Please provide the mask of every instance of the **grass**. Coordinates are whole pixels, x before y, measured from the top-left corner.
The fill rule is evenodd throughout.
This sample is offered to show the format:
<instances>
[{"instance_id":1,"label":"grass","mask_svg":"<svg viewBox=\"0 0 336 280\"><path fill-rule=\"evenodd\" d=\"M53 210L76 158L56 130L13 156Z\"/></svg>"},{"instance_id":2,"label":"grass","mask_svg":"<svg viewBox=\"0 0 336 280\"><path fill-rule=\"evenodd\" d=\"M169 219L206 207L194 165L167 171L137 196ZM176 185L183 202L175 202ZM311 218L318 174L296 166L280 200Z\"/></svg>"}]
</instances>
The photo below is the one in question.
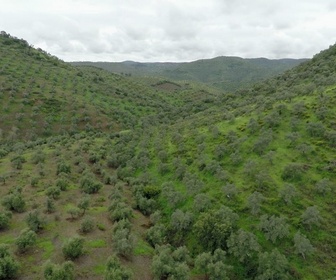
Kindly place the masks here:
<instances>
[{"instance_id":1,"label":"grass","mask_svg":"<svg viewBox=\"0 0 336 280\"><path fill-rule=\"evenodd\" d=\"M138 239L134 248L133 254L137 256L141 255L144 256L152 256L154 252L154 250L148 243L141 239Z\"/></svg>"},{"instance_id":2,"label":"grass","mask_svg":"<svg viewBox=\"0 0 336 280\"><path fill-rule=\"evenodd\" d=\"M102 248L107 247L107 244L105 240L100 239L97 239L93 240L87 241L87 245L91 248Z\"/></svg>"}]
</instances>

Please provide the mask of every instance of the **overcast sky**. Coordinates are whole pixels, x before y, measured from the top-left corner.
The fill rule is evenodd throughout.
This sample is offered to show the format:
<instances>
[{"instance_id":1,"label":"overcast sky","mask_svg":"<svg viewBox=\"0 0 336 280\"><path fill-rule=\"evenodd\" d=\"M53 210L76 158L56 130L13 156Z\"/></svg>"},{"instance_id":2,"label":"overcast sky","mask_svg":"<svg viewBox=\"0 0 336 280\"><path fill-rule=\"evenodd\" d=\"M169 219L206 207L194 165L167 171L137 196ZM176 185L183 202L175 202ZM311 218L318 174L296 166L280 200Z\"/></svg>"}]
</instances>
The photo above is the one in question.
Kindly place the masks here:
<instances>
[{"instance_id":1,"label":"overcast sky","mask_svg":"<svg viewBox=\"0 0 336 280\"><path fill-rule=\"evenodd\" d=\"M66 61L122 61L126 60L145 61L188 61L219 56L238 56L246 58L256 57L277 58L308 58L336 42L336 0L330 0L94 0L0 0L0 29L14 36L25 39L31 44L44 50Z\"/></svg>"}]
</instances>

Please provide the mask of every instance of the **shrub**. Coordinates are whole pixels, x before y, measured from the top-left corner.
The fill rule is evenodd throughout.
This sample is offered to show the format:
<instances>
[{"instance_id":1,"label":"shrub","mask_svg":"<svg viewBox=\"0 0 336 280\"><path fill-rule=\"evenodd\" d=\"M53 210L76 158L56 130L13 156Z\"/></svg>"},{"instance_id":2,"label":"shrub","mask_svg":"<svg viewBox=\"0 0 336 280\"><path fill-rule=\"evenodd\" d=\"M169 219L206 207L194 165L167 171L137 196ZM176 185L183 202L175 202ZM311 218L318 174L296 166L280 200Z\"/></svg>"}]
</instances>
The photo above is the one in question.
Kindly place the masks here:
<instances>
[{"instance_id":1,"label":"shrub","mask_svg":"<svg viewBox=\"0 0 336 280\"><path fill-rule=\"evenodd\" d=\"M36 244L37 238L37 236L35 232L28 228L22 230L18 238L16 239L15 244L17 245L18 251L19 253L23 253L25 252L31 247Z\"/></svg>"},{"instance_id":2,"label":"shrub","mask_svg":"<svg viewBox=\"0 0 336 280\"><path fill-rule=\"evenodd\" d=\"M35 210L27 214L26 220L28 227L35 232L37 232L41 230L45 227L46 222L45 221L40 215L40 213L36 210Z\"/></svg>"},{"instance_id":3,"label":"shrub","mask_svg":"<svg viewBox=\"0 0 336 280\"><path fill-rule=\"evenodd\" d=\"M10 221L12 217L12 213L8 211L2 211L4 212L0 213L0 230L5 229L7 229L9 226Z\"/></svg>"},{"instance_id":4,"label":"shrub","mask_svg":"<svg viewBox=\"0 0 336 280\"><path fill-rule=\"evenodd\" d=\"M2 203L4 207L8 210L9 210L20 213L24 212L26 204L21 193L17 192L16 192L9 194L4 197Z\"/></svg>"},{"instance_id":5,"label":"shrub","mask_svg":"<svg viewBox=\"0 0 336 280\"><path fill-rule=\"evenodd\" d=\"M51 263L49 260L45 265L44 272L44 279L47 280L74 280L74 265L71 261L67 261L63 263L60 265Z\"/></svg>"},{"instance_id":6,"label":"shrub","mask_svg":"<svg viewBox=\"0 0 336 280\"><path fill-rule=\"evenodd\" d=\"M0 279L4 280L14 278L17 274L19 269L19 265L10 254L8 245L2 244L0 244Z\"/></svg>"},{"instance_id":7,"label":"shrub","mask_svg":"<svg viewBox=\"0 0 336 280\"><path fill-rule=\"evenodd\" d=\"M83 234L93 231L93 230L95 226L94 220L90 217L86 217L82 222L80 228L80 232L85 233Z\"/></svg>"},{"instance_id":8,"label":"shrub","mask_svg":"<svg viewBox=\"0 0 336 280\"><path fill-rule=\"evenodd\" d=\"M70 239L66 240L62 247L62 251L64 256L66 259L70 259L72 260L77 258L84 254L84 239L80 237L76 236L77 237L68 238Z\"/></svg>"}]
</instances>

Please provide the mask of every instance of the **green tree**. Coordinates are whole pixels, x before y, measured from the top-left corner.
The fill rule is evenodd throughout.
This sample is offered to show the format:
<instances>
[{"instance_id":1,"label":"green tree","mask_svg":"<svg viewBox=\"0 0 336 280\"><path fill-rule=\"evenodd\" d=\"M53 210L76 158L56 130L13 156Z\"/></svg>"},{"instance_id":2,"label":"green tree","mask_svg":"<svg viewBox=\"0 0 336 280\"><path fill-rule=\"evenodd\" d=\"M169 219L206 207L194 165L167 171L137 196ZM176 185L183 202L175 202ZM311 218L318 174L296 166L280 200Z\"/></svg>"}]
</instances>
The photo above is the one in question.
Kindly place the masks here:
<instances>
[{"instance_id":1,"label":"green tree","mask_svg":"<svg viewBox=\"0 0 336 280\"><path fill-rule=\"evenodd\" d=\"M261 216L259 227L265 234L267 240L271 240L274 244L278 238L279 239L289 236L289 227L288 225L285 221L284 217L277 217L273 215L272 216L265 215Z\"/></svg>"},{"instance_id":2,"label":"green tree","mask_svg":"<svg viewBox=\"0 0 336 280\"><path fill-rule=\"evenodd\" d=\"M255 254L260 251L260 245L258 244L256 236L252 233L251 232L247 232L239 228L238 232L234 233L231 234L227 242L228 248L229 253L234 255L235 257L239 259L240 262L245 262L246 260L254 258Z\"/></svg>"},{"instance_id":3,"label":"green tree","mask_svg":"<svg viewBox=\"0 0 336 280\"><path fill-rule=\"evenodd\" d=\"M311 229L313 225L319 226L322 219L320 215L320 213L316 206L310 206L312 207L307 207L305 211L301 216L301 222L305 225L309 226L310 230Z\"/></svg>"},{"instance_id":4,"label":"green tree","mask_svg":"<svg viewBox=\"0 0 336 280\"><path fill-rule=\"evenodd\" d=\"M216 210L212 210L202 213L199 217L195 224L193 229L196 236L199 240L201 245L205 248L212 251L218 248L225 248L227 239L232 232L235 227L238 220L238 215L229 208L223 205L220 209Z\"/></svg>"},{"instance_id":5,"label":"green tree","mask_svg":"<svg viewBox=\"0 0 336 280\"><path fill-rule=\"evenodd\" d=\"M12 213L9 211L4 211L0 213L0 230L7 229L9 226L10 221L12 217Z\"/></svg>"},{"instance_id":6,"label":"green tree","mask_svg":"<svg viewBox=\"0 0 336 280\"><path fill-rule=\"evenodd\" d=\"M121 266L120 262L116 256L110 256L107 261L106 269L105 272L104 276L104 280L131 280L132 278L132 272L129 270Z\"/></svg>"},{"instance_id":7,"label":"green tree","mask_svg":"<svg viewBox=\"0 0 336 280\"><path fill-rule=\"evenodd\" d=\"M220 249L216 249L213 254L209 253L210 252L203 253L197 256L195 260L195 266L198 271L198 272L202 273L206 275L207 279L212 280L221 280L228 279L228 272L232 267L230 266L225 264L226 260L226 252Z\"/></svg>"},{"instance_id":8,"label":"green tree","mask_svg":"<svg viewBox=\"0 0 336 280\"><path fill-rule=\"evenodd\" d=\"M299 232L297 232L294 237L294 242L295 252L296 254L300 254L305 260L307 254L308 255L309 255L313 253L315 249L314 248L307 237L303 235Z\"/></svg>"},{"instance_id":9,"label":"green tree","mask_svg":"<svg viewBox=\"0 0 336 280\"><path fill-rule=\"evenodd\" d=\"M230 199L235 198L237 196L238 192L238 191L237 187L233 184L227 183L229 184L227 184L223 187L223 191L227 198Z\"/></svg>"},{"instance_id":10,"label":"green tree","mask_svg":"<svg viewBox=\"0 0 336 280\"><path fill-rule=\"evenodd\" d=\"M57 187L50 187L46 189L46 195L51 198L54 199L58 199L60 196L61 190Z\"/></svg>"},{"instance_id":11,"label":"green tree","mask_svg":"<svg viewBox=\"0 0 336 280\"><path fill-rule=\"evenodd\" d=\"M157 245L161 245L165 243L166 239L166 236L167 232L166 227L162 224L158 223L156 224L147 230L146 234L146 238L149 243L154 247Z\"/></svg>"},{"instance_id":12,"label":"green tree","mask_svg":"<svg viewBox=\"0 0 336 280\"><path fill-rule=\"evenodd\" d=\"M13 191L15 192L9 194L4 197L2 201L2 205L8 210L15 211L13 212L21 213L25 211L26 205L25 201L21 193L17 191Z\"/></svg>"},{"instance_id":13,"label":"green tree","mask_svg":"<svg viewBox=\"0 0 336 280\"><path fill-rule=\"evenodd\" d=\"M84 239L80 237L76 236L70 238L65 241L62 247L62 251L65 258L73 260L79 257L84 254Z\"/></svg>"},{"instance_id":14,"label":"green tree","mask_svg":"<svg viewBox=\"0 0 336 280\"><path fill-rule=\"evenodd\" d=\"M82 197L77 206L78 206L78 208L82 210L82 215L85 215L86 210L88 210L90 205L90 198L89 196L85 196L83 197Z\"/></svg>"},{"instance_id":15,"label":"green tree","mask_svg":"<svg viewBox=\"0 0 336 280\"><path fill-rule=\"evenodd\" d=\"M19 266L18 262L10 255L8 245L4 244L0 244L0 279L5 280L14 278L18 275Z\"/></svg>"},{"instance_id":16,"label":"green tree","mask_svg":"<svg viewBox=\"0 0 336 280\"><path fill-rule=\"evenodd\" d=\"M95 226L95 225L94 221L92 217L85 217L80 226L80 232L85 233L83 234L93 231L93 230Z\"/></svg>"},{"instance_id":17,"label":"green tree","mask_svg":"<svg viewBox=\"0 0 336 280\"><path fill-rule=\"evenodd\" d=\"M324 196L325 194L331 190L331 186L330 186L331 184L329 179L325 178L322 179L315 184L315 187L316 191Z\"/></svg>"},{"instance_id":18,"label":"green tree","mask_svg":"<svg viewBox=\"0 0 336 280\"><path fill-rule=\"evenodd\" d=\"M87 174L83 176L80 181L80 187L84 193L91 194L96 193L102 188L102 184L94 179L93 175L92 175Z\"/></svg>"},{"instance_id":19,"label":"green tree","mask_svg":"<svg viewBox=\"0 0 336 280\"><path fill-rule=\"evenodd\" d=\"M35 245L37 240L37 236L35 232L28 228L21 230L19 237L16 239L15 243L18 249L19 254L20 253L24 253L25 252L31 247Z\"/></svg>"},{"instance_id":20,"label":"green tree","mask_svg":"<svg viewBox=\"0 0 336 280\"><path fill-rule=\"evenodd\" d=\"M61 265L57 264L53 264L50 260L45 264L44 269L44 279L47 280L73 280L75 279L74 272L74 266L73 262L69 261L64 262Z\"/></svg>"},{"instance_id":21,"label":"green tree","mask_svg":"<svg viewBox=\"0 0 336 280\"><path fill-rule=\"evenodd\" d=\"M259 192L255 191L247 198L247 205L250 210L252 214L253 215L257 215L260 211L261 204L265 199L263 195Z\"/></svg>"},{"instance_id":22,"label":"green tree","mask_svg":"<svg viewBox=\"0 0 336 280\"><path fill-rule=\"evenodd\" d=\"M279 195L282 200L288 205L291 205L292 203L293 197L294 199L297 195L297 191L294 185L290 184L285 184L283 188L279 191Z\"/></svg>"},{"instance_id":23,"label":"green tree","mask_svg":"<svg viewBox=\"0 0 336 280\"><path fill-rule=\"evenodd\" d=\"M30 229L35 232L37 232L41 230L45 227L46 223L44 219L44 218L41 217L39 212L38 210L34 210L30 212L29 212L27 216L26 217L26 222L29 228Z\"/></svg>"},{"instance_id":24,"label":"green tree","mask_svg":"<svg viewBox=\"0 0 336 280\"><path fill-rule=\"evenodd\" d=\"M277 249L273 249L271 253L267 252L261 253L259 254L258 263L259 263L258 268L258 274L256 278L254 279L259 280L284 280L289 279L289 273L288 275L289 266L288 262L285 256L280 253Z\"/></svg>"}]
</instances>

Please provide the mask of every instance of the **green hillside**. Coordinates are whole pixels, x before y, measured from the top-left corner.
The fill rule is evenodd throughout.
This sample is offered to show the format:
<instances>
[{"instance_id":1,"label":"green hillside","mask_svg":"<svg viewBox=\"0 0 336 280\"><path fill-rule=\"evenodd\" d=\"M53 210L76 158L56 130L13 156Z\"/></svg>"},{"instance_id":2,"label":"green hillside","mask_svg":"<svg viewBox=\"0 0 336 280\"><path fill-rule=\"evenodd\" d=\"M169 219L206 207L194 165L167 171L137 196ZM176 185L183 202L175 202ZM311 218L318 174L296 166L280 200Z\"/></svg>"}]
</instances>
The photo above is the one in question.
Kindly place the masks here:
<instances>
[{"instance_id":1,"label":"green hillside","mask_svg":"<svg viewBox=\"0 0 336 280\"><path fill-rule=\"evenodd\" d=\"M13 275L20 279L232 279L334 279L336 255L335 189L336 183L336 45L283 74L232 93L224 93L196 82L175 82L155 77L125 77L92 67L74 67L30 46L25 41L3 34L0 38L1 56L1 127L2 135L0 147L0 279L7 279ZM30 120L49 120L49 131ZM75 125L69 121L74 115L89 118ZM27 138L33 130L34 137Z\"/></svg>"},{"instance_id":2,"label":"green hillside","mask_svg":"<svg viewBox=\"0 0 336 280\"><path fill-rule=\"evenodd\" d=\"M227 92L231 92L240 88L243 88L254 83L279 74L305 61L305 59L287 59L271 60L263 58L249 59L245 59L237 57L218 57L211 59L205 59L187 63L142 63L129 61L117 63L107 62L72 62L73 65L86 65L95 66L116 73L122 74L126 76L133 75L131 76L142 77L154 76L177 81L183 81L187 80L201 82L213 87L216 87Z\"/></svg>"}]
</instances>

